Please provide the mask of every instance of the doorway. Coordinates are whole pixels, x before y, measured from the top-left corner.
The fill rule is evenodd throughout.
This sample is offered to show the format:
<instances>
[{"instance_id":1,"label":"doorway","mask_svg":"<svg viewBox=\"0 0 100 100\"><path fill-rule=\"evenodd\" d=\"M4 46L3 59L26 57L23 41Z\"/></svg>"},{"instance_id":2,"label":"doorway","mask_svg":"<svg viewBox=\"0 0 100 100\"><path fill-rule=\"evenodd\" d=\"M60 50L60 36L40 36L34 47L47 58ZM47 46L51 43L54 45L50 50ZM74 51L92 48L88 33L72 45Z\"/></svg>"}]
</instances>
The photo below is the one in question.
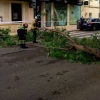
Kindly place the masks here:
<instances>
[{"instance_id":1,"label":"doorway","mask_svg":"<svg viewBox=\"0 0 100 100\"><path fill-rule=\"evenodd\" d=\"M92 18L92 13L89 13L89 18Z\"/></svg>"},{"instance_id":2,"label":"doorway","mask_svg":"<svg viewBox=\"0 0 100 100\"><path fill-rule=\"evenodd\" d=\"M12 3L11 6L12 19L12 21L22 21L22 5L19 3Z\"/></svg>"}]
</instances>

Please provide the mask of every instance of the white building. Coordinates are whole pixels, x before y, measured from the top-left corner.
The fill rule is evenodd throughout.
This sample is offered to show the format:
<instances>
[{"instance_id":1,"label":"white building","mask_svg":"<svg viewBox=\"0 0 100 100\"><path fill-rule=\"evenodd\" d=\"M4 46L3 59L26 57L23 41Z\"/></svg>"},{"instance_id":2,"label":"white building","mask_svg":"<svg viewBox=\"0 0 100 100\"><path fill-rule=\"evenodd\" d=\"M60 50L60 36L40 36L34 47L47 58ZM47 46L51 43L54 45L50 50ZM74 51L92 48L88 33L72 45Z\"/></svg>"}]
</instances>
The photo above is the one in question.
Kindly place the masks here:
<instances>
[{"instance_id":1,"label":"white building","mask_svg":"<svg viewBox=\"0 0 100 100\"><path fill-rule=\"evenodd\" d=\"M88 1L88 5L82 5L81 8L81 16L83 16L85 18L98 18L99 17L100 9L99 0L83 0L83 2L86 1Z\"/></svg>"}]
</instances>

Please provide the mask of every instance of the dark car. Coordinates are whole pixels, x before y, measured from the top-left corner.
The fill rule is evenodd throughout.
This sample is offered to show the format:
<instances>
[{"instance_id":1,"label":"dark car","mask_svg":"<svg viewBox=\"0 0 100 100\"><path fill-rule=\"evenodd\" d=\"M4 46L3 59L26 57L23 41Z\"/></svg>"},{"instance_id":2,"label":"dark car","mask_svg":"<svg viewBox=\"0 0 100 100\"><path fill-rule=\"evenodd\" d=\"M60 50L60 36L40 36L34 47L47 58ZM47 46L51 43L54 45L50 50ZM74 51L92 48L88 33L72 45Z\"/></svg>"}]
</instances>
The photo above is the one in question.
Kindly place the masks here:
<instances>
[{"instance_id":1,"label":"dark car","mask_svg":"<svg viewBox=\"0 0 100 100\"><path fill-rule=\"evenodd\" d=\"M80 27L80 30L88 29L91 30L96 31L94 30L99 30L100 28L100 19L98 18L87 18L89 19L84 19L82 22L81 19L79 23Z\"/></svg>"}]
</instances>

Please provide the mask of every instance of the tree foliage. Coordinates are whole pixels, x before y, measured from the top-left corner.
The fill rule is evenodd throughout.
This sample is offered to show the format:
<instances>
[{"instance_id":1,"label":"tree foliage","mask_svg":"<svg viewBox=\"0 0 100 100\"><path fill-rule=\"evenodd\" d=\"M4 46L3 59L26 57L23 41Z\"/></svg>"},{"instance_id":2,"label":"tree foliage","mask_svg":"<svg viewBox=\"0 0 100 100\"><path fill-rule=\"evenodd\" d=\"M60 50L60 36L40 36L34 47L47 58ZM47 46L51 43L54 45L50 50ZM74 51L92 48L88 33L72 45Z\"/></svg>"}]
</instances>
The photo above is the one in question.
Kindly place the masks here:
<instances>
[{"instance_id":1,"label":"tree foliage","mask_svg":"<svg viewBox=\"0 0 100 100\"><path fill-rule=\"evenodd\" d=\"M97 37L96 35L91 37L92 38L87 38L79 39L75 37L73 38L68 35L71 34L67 31L62 29L63 30L55 29L49 29L45 28L45 30L41 33L42 35L42 41L45 42L46 47L49 53L47 54L50 56L61 58L68 59L70 61L76 62L87 63L91 63L98 62L100 58L100 41Z\"/></svg>"}]
</instances>

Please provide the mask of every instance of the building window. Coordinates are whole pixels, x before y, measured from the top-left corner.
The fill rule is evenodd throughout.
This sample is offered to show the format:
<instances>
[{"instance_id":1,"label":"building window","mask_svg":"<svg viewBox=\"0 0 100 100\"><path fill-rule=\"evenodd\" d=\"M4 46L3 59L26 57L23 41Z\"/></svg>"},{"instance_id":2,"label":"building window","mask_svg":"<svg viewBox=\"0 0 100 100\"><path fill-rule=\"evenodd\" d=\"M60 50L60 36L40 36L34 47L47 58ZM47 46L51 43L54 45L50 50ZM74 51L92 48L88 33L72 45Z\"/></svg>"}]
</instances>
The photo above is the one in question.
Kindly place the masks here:
<instances>
[{"instance_id":1,"label":"building window","mask_svg":"<svg viewBox=\"0 0 100 100\"><path fill-rule=\"evenodd\" d=\"M12 21L22 21L22 5L18 3L12 3L11 6L12 17Z\"/></svg>"},{"instance_id":2,"label":"building window","mask_svg":"<svg viewBox=\"0 0 100 100\"><path fill-rule=\"evenodd\" d=\"M67 24L67 5L65 4L54 4L54 26L66 26Z\"/></svg>"},{"instance_id":3,"label":"building window","mask_svg":"<svg viewBox=\"0 0 100 100\"><path fill-rule=\"evenodd\" d=\"M50 27L51 25L51 3L46 3L46 27Z\"/></svg>"},{"instance_id":4,"label":"building window","mask_svg":"<svg viewBox=\"0 0 100 100\"><path fill-rule=\"evenodd\" d=\"M70 5L70 20L69 21L70 25L76 25L77 24L77 20L80 19L81 15L80 17L81 13L81 9L80 11L81 7L77 5Z\"/></svg>"}]
</instances>

